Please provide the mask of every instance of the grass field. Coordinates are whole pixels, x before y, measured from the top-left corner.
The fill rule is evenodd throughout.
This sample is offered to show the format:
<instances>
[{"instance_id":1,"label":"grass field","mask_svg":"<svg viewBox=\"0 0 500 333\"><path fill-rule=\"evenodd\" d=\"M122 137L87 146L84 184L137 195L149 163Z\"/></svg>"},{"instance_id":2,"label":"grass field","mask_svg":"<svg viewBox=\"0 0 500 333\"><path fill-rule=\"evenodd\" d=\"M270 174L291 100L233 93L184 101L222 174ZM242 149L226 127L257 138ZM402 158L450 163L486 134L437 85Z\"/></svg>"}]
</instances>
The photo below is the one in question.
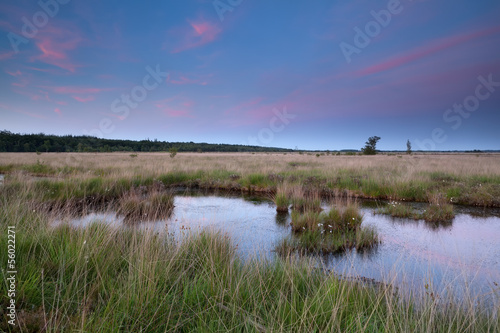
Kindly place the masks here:
<instances>
[{"instance_id":1,"label":"grass field","mask_svg":"<svg viewBox=\"0 0 500 333\"><path fill-rule=\"evenodd\" d=\"M7 249L7 227L16 227L16 306L20 326L12 327L7 324L8 283L0 284L0 331L13 332L162 332L167 331L334 332L494 332L500 330L500 309L486 306L474 295L467 294L460 299L436 297L444 292L427 287L420 294L402 295L392 285L364 283L360 281L343 279L315 268L305 259L297 261L286 255L273 262L258 259L244 262L238 258L231 240L219 233L209 231L187 237L180 242L152 233L94 225L85 229L75 229L68 226L50 227L50 222L57 214L90 209L95 204L107 205L117 198L126 210L132 204L149 213L150 205L133 195L135 189L182 185L272 193L282 184L305 191L335 192L370 197L428 201L440 194L452 203L499 206L500 155L330 156L287 154L179 154L173 159L167 154L140 154L114 154L0 154L0 173L7 174L0 190L0 249ZM7 251L0 250L0 263L5 266L9 258ZM158 195L154 201L171 205L171 200ZM7 273L2 269L2 281L6 281Z\"/></svg>"},{"instance_id":2,"label":"grass field","mask_svg":"<svg viewBox=\"0 0 500 333\"><path fill-rule=\"evenodd\" d=\"M133 180L135 184L150 184L156 179L167 185L183 185L249 191L274 192L279 184L286 183L290 185L317 189L325 196L336 190L360 197L410 201L430 202L437 195L441 195L451 203L456 204L500 207L500 154L445 154L350 156L294 154L205 153L181 153L171 159L168 153L140 153L135 157L127 153L88 153L51 153L38 155L34 153L1 153L0 158L0 173L12 173L20 171L37 176L49 176L90 181L94 178L104 178L108 181L125 183Z\"/></svg>"}]
</instances>

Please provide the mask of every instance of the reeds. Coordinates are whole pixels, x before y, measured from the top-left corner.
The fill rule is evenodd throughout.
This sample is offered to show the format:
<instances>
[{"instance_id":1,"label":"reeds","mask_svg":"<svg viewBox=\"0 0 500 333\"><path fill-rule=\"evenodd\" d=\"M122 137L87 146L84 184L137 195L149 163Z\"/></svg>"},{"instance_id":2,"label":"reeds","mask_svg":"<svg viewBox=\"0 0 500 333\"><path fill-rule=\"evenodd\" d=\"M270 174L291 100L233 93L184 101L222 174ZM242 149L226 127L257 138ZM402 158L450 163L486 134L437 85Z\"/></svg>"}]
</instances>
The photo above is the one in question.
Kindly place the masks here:
<instances>
[{"instance_id":1,"label":"reeds","mask_svg":"<svg viewBox=\"0 0 500 333\"><path fill-rule=\"evenodd\" d=\"M384 214L399 218L407 218L417 220L422 219L428 222L444 222L451 221L454 217L453 205L448 203L446 199L441 194L430 194L429 199L430 203L423 212L421 212L413 207L409 204L393 201L377 211L380 214Z\"/></svg>"},{"instance_id":2,"label":"reeds","mask_svg":"<svg viewBox=\"0 0 500 333\"><path fill-rule=\"evenodd\" d=\"M298 210L292 211L292 216L291 229L296 235L282 240L276 247L276 251L282 255L296 251L300 253L310 252L323 253L333 253L342 252L354 248L358 250L372 248L380 242L377 232L372 228L365 228L361 227L363 217L360 212L359 207L356 201L349 197L345 198L336 197L336 199L328 213L320 212L316 209L302 211Z\"/></svg>"},{"instance_id":3,"label":"reeds","mask_svg":"<svg viewBox=\"0 0 500 333\"><path fill-rule=\"evenodd\" d=\"M308 212L319 212L322 210L321 205L321 197L319 191L315 189L311 190L307 192L304 190L302 186L294 186L291 191L292 199L292 209L301 213Z\"/></svg>"},{"instance_id":4,"label":"reeds","mask_svg":"<svg viewBox=\"0 0 500 333\"><path fill-rule=\"evenodd\" d=\"M236 255L235 246L224 234L207 231L191 235L180 241L149 231L140 231L130 228L116 229L109 226L94 224L84 229L73 228L69 226L49 227L49 215L35 209L29 203L31 185L25 182L15 187L8 179L4 187L0 189L0 226L4 231L9 226L16 226L16 265L17 269L16 304L19 325L13 328L4 320L0 321L0 331L45 332L67 332L71 331L92 332L250 331L323 332L496 332L500 330L500 314L497 307L489 307L471 295L462 295L460 299L440 299L436 290L426 289L421 293L402 297L392 285L367 283L360 280L348 280L320 269L313 262L285 257L271 262L261 258L244 262ZM8 242L7 233L0 233L0 249L6 249ZM7 263L8 251L0 251L0 262ZM7 283L0 283L0 295L7 295ZM3 269L0 274L4 282L7 276ZM319 234L311 234L312 242ZM358 239L365 236L358 233Z\"/></svg>"},{"instance_id":5,"label":"reeds","mask_svg":"<svg viewBox=\"0 0 500 333\"><path fill-rule=\"evenodd\" d=\"M125 216L125 221L130 223L142 221L150 221L162 219L167 219L171 214L174 207L174 202L172 194L155 190L145 193L139 189L134 188L122 196L119 201L117 214Z\"/></svg>"},{"instance_id":6,"label":"reeds","mask_svg":"<svg viewBox=\"0 0 500 333\"><path fill-rule=\"evenodd\" d=\"M283 213L288 212L289 207L290 203L289 191L286 185L279 185L275 194L272 198L273 202L275 203L277 212Z\"/></svg>"},{"instance_id":7,"label":"reeds","mask_svg":"<svg viewBox=\"0 0 500 333\"><path fill-rule=\"evenodd\" d=\"M453 206L447 202L443 195L437 194L431 194L429 197L430 204L424 212L422 216L428 222L441 222L448 221L453 219L455 215L453 211Z\"/></svg>"}]
</instances>

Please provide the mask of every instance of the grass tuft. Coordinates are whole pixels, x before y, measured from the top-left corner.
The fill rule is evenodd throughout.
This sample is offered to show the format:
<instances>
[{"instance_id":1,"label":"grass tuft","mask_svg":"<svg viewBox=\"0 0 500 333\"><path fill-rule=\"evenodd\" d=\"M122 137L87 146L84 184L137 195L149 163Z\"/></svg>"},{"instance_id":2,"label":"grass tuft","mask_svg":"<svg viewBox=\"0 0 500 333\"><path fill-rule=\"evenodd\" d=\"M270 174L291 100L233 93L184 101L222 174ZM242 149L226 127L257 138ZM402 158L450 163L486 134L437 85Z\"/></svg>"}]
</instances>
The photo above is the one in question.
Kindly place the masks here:
<instances>
[{"instance_id":1,"label":"grass tuft","mask_svg":"<svg viewBox=\"0 0 500 333\"><path fill-rule=\"evenodd\" d=\"M126 221L130 223L142 221L152 221L162 219L166 219L171 215L174 205L173 196L169 193L164 193L156 191L149 193L144 193L139 189L135 188L122 196L119 201L119 207L117 213L124 216Z\"/></svg>"}]
</instances>

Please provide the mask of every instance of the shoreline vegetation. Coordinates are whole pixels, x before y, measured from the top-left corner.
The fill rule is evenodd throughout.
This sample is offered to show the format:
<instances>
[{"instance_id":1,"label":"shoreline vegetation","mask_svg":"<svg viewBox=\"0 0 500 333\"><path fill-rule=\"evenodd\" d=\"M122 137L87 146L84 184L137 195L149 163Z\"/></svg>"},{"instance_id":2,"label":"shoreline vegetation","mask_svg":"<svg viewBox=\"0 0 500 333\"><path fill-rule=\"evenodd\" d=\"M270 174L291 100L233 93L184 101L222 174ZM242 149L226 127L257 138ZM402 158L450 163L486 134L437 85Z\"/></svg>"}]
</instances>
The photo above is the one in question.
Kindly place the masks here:
<instances>
[{"instance_id":1,"label":"shoreline vegetation","mask_svg":"<svg viewBox=\"0 0 500 333\"><path fill-rule=\"evenodd\" d=\"M159 182L167 187L184 186L190 188L212 189L274 195L280 187L285 186L305 191L314 190L324 199L339 195L365 199L431 203L437 195L449 204L490 207L500 207L500 154L472 155L467 154L451 155L411 155L341 156L325 155L318 157L303 154L197 153L180 153L173 159L165 153L126 154L118 153L50 153L39 155L32 153L0 153L0 173L14 179L25 177L38 177L38 188L47 187L47 193L43 194L44 200L80 199L85 196L104 199L121 195L134 187L149 186Z\"/></svg>"},{"instance_id":2,"label":"shoreline vegetation","mask_svg":"<svg viewBox=\"0 0 500 333\"><path fill-rule=\"evenodd\" d=\"M8 332L117 331L133 332L156 331L304 331L328 332L337 331L362 332L491 332L500 330L500 310L487 301L498 301L498 287L486 295L475 295L466 288L453 296L453 280L444 290L433 290L431 285L422 286L421 292L404 293L389 283L367 283L361 279L346 279L339 277L343 272L326 273L310 256L297 256L295 252L332 252L353 248L363 249L367 238L372 245L378 240L376 232L361 227L362 217L355 200L365 192L392 188L390 195L407 199L415 196L422 200L451 200L442 194L459 187L461 192L453 190L453 198L472 198L483 204L494 205L499 184L498 156L479 157L482 163L469 156L428 156L424 158L383 156L336 156L224 154L178 154L173 159L167 154L138 154L133 157L126 154L2 154L0 158L0 173L6 174L0 193L0 225L3 230L15 226L16 293L17 327L7 325L7 297L0 299L0 330ZM174 202L166 189L181 186L280 194L281 211L292 209L292 228L297 229L302 245L285 240L280 255L273 261L257 257L246 262L238 257L235 246L227 236L215 231L189 232L180 240L150 231L141 231L136 228L115 228L97 223L84 228L74 228L68 225L51 226L51 221L62 214L80 214L101 206L114 205L132 220L169 215ZM330 211L321 211L321 195L327 190L333 192ZM324 241L323 235L337 233L341 243ZM0 248L6 249L9 240L5 232L0 237ZM7 263L8 251L0 251L0 262ZM7 284L1 283L0 294L7 295ZM480 196L473 196L477 188L483 188ZM1 270L1 278L6 280L6 270Z\"/></svg>"},{"instance_id":3,"label":"shoreline vegetation","mask_svg":"<svg viewBox=\"0 0 500 333\"><path fill-rule=\"evenodd\" d=\"M340 253L355 248L358 252L375 247L380 241L377 232L374 228L361 226L363 218L356 200L350 197L344 198L336 193L332 201L328 212L324 212L321 203L320 192L312 190L307 193L301 188L296 187L280 186L274 198L278 213L288 212L288 206L291 202L291 227L292 235L280 241L275 250L280 256L288 256L295 252L302 254L311 253L319 254Z\"/></svg>"},{"instance_id":4,"label":"shoreline vegetation","mask_svg":"<svg viewBox=\"0 0 500 333\"><path fill-rule=\"evenodd\" d=\"M388 215L399 218L405 218L417 220L423 219L427 222L444 222L453 220L455 216L453 205L447 202L447 201L442 195L435 195L430 197L430 204L422 211L414 208L409 204L393 201L384 207L377 210L376 213L381 214Z\"/></svg>"},{"instance_id":5,"label":"shoreline vegetation","mask_svg":"<svg viewBox=\"0 0 500 333\"><path fill-rule=\"evenodd\" d=\"M103 332L116 331L134 332L147 331L266 331L325 332L338 331L361 332L494 332L500 328L498 308L486 306L481 297L470 294L455 299L449 289L435 290L430 286L422 287L422 293L401 293L391 284L367 282L362 279L347 279L321 269L305 257L283 256L272 262L258 257L246 262L240 260L230 239L221 233L210 231L189 234L181 241L165 238L154 232L120 229L96 223L84 229L72 228L68 226L48 227L49 221L45 215L25 208L24 198L2 196L4 208L0 214L1 220L16 226L16 258L18 267L17 308L20 331L9 327L6 320L1 321L0 328L6 332L73 331ZM7 238L3 234L0 238L0 246L7 246ZM7 261L7 253L0 252L0 261ZM5 294L7 284L0 284L0 293Z\"/></svg>"}]
</instances>

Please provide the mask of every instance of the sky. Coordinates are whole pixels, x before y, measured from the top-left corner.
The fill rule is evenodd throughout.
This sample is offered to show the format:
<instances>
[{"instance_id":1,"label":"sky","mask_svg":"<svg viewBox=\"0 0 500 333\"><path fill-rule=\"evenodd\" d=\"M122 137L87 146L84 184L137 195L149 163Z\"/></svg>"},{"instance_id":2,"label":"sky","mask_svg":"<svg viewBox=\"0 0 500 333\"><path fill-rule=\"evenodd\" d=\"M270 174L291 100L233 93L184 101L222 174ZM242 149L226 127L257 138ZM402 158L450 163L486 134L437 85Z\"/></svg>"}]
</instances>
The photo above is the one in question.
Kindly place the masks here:
<instances>
[{"instance_id":1,"label":"sky","mask_svg":"<svg viewBox=\"0 0 500 333\"><path fill-rule=\"evenodd\" d=\"M360 149L371 135L382 137L376 148L384 150L404 150L409 139L414 150L445 150L500 149L500 2L496 0L392 0L386 1L306 0L185 0L181 1L3 0L0 5L0 130L23 133L91 135L103 138L242 144L317 150Z\"/></svg>"}]
</instances>

